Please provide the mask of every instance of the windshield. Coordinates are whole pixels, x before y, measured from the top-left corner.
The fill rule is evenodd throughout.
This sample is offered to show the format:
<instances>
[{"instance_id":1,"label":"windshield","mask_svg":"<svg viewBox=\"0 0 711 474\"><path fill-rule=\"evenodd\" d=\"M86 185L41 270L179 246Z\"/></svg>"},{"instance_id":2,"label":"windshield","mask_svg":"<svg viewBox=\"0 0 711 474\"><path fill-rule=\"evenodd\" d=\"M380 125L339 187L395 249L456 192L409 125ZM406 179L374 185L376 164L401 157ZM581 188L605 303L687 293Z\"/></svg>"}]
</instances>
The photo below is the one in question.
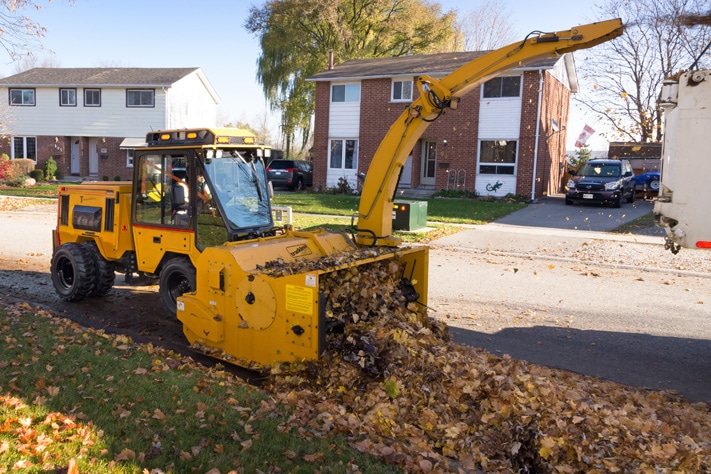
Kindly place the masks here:
<instances>
[{"instance_id":1,"label":"windshield","mask_svg":"<svg viewBox=\"0 0 711 474\"><path fill-rule=\"evenodd\" d=\"M273 227L264 163L250 150L217 150L216 158L205 158L205 165L208 184L226 221L234 228L245 229L251 232L260 229Z\"/></svg>"},{"instance_id":2,"label":"windshield","mask_svg":"<svg viewBox=\"0 0 711 474\"><path fill-rule=\"evenodd\" d=\"M585 163L576 174L579 176L590 177L620 177L620 165L615 164Z\"/></svg>"}]
</instances>

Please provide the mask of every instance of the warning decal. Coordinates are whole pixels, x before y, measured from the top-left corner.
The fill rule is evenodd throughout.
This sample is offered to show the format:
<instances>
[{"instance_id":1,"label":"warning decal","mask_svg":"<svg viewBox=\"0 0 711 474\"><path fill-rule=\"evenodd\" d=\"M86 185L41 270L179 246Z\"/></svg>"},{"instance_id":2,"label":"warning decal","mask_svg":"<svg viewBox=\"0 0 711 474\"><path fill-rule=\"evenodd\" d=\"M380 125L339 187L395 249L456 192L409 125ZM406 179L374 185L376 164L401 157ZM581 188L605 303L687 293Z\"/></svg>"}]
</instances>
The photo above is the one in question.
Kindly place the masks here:
<instances>
[{"instance_id":1,"label":"warning decal","mask_svg":"<svg viewBox=\"0 0 711 474\"><path fill-rule=\"evenodd\" d=\"M286 300L285 309L288 311L312 315L314 303L313 294L313 289L305 287L288 284L286 286Z\"/></svg>"}]
</instances>

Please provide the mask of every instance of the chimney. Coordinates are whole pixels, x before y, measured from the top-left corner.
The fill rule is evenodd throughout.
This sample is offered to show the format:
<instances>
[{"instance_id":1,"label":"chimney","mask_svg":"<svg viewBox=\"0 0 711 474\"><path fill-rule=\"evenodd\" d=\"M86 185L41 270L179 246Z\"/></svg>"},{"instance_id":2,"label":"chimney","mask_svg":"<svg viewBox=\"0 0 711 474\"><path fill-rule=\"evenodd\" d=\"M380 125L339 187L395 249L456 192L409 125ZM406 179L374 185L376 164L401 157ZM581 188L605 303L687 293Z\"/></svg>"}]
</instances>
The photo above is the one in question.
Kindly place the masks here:
<instances>
[{"instance_id":1,"label":"chimney","mask_svg":"<svg viewBox=\"0 0 711 474\"><path fill-rule=\"evenodd\" d=\"M333 70L334 68L334 59L333 50L332 47L329 51L328 70Z\"/></svg>"}]
</instances>

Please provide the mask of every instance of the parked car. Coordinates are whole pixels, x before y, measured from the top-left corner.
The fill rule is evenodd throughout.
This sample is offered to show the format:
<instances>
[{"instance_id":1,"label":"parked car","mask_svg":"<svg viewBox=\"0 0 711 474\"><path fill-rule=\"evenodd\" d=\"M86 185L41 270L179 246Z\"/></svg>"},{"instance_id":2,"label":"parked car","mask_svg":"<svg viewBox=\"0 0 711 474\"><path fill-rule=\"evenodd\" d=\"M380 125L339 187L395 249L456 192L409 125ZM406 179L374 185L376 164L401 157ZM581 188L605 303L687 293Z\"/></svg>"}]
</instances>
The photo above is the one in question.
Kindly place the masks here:
<instances>
[{"instance_id":1,"label":"parked car","mask_svg":"<svg viewBox=\"0 0 711 474\"><path fill-rule=\"evenodd\" d=\"M634 172L628 160L594 159L588 161L577 170L567 184L565 203L568 205L576 203L586 203L609 204L617 208L621 207L622 200L626 199L629 204L635 201L635 185Z\"/></svg>"},{"instance_id":2,"label":"parked car","mask_svg":"<svg viewBox=\"0 0 711 474\"><path fill-rule=\"evenodd\" d=\"M641 191L645 191L658 192L660 185L660 172L651 171L653 172L645 172L635 176L635 189Z\"/></svg>"},{"instance_id":3,"label":"parked car","mask_svg":"<svg viewBox=\"0 0 711 474\"><path fill-rule=\"evenodd\" d=\"M306 161L285 159L274 159L267 167L267 172L268 178L271 182L273 187L286 187L292 190L300 190L313 185L313 169L312 164Z\"/></svg>"}]
</instances>

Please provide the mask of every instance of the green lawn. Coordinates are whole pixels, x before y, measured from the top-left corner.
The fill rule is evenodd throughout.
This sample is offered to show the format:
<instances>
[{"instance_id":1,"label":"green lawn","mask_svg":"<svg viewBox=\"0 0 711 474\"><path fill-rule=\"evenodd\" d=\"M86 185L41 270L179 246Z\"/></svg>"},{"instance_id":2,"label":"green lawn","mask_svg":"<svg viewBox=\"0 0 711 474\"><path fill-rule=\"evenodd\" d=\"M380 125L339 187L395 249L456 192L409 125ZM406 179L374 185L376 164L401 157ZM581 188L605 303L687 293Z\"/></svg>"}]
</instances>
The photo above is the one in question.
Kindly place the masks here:
<instances>
[{"instance_id":1,"label":"green lawn","mask_svg":"<svg viewBox=\"0 0 711 474\"><path fill-rule=\"evenodd\" d=\"M498 202L470 199L427 198L427 222L434 222L464 224L484 224L498 219L512 212L526 207L526 203L514 202ZM272 200L274 206L290 206L294 213L303 213L350 217L357 213L360 197L355 195L303 193L276 194ZM74 183L62 183L54 184L42 183L36 186L25 188L18 187L0 186L0 195L31 197L56 197L59 185L74 185Z\"/></svg>"},{"instance_id":2,"label":"green lawn","mask_svg":"<svg viewBox=\"0 0 711 474\"><path fill-rule=\"evenodd\" d=\"M427 198L427 216L428 222L435 222L469 224L482 224L496 220L512 212L526 207L526 203L494 202L465 199ZM350 216L358 212L359 196L325 194L294 193L290 194L280 194L273 197L273 205L290 206L295 213L328 214L326 215Z\"/></svg>"}]
</instances>

